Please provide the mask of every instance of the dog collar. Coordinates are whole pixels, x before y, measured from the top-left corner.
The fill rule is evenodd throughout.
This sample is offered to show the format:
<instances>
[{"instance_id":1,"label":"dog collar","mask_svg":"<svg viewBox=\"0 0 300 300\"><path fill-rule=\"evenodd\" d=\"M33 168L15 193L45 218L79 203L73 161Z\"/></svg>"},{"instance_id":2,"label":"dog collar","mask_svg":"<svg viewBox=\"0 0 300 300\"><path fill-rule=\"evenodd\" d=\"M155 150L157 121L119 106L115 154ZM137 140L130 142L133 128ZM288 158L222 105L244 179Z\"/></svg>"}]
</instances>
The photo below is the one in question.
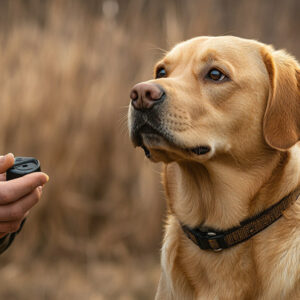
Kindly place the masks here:
<instances>
[{"instance_id":1,"label":"dog collar","mask_svg":"<svg viewBox=\"0 0 300 300\"><path fill-rule=\"evenodd\" d=\"M288 207L297 200L300 195L300 186L297 189L267 209L256 215L240 222L240 226L233 227L225 231L213 231L205 232L200 230L200 226L192 229L182 223L181 226L185 235L203 250L210 250L218 252L236 245L249 239L263 230L280 218Z\"/></svg>"}]
</instances>

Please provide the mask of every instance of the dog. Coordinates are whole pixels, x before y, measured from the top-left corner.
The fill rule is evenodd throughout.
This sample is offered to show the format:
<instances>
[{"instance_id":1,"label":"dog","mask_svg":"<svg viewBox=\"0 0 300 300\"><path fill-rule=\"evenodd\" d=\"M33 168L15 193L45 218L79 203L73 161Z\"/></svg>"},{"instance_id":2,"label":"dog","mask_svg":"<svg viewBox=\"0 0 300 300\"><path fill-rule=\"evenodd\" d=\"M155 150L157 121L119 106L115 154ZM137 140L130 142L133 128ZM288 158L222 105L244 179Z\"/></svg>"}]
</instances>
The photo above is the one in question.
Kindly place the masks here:
<instances>
[{"instance_id":1,"label":"dog","mask_svg":"<svg viewBox=\"0 0 300 300\"><path fill-rule=\"evenodd\" d=\"M155 66L154 79L136 85L131 89L128 117L129 134L134 146L143 148L147 157L154 162L163 162L162 178L167 202L167 215L161 255L161 275L156 296L156 300L183 299L223 300L248 299L300 299L300 142L300 69L296 60L284 50L276 50L271 46L256 41L231 36L211 37L203 36L179 43Z\"/></svg>"}]
</instances>

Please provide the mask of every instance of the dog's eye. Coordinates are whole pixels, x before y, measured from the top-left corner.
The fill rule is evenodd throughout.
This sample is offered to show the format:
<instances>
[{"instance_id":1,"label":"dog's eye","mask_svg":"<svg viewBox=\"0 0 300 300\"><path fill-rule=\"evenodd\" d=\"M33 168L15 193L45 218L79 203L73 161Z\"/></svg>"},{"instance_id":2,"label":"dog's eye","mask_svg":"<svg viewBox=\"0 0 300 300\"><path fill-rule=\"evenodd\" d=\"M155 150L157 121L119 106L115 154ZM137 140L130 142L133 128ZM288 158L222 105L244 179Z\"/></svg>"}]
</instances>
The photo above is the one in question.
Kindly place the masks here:
<instances>
[{"instance_id":1,"label":"dog's eye","mask_svg":"<svg viewBox=\"0 0 300 300\"><path fill-rule=\"evenodd\" d=\"M165 69L163 68L159 68L156 73L156 79L166 77L167 75L167 73Z\"/></svg>"},{"instance_id":2,"label":"dog's eye","mask_svg":"<svg viewBox=\"0 0 300 300\"><path fill-rule=\"evenodd\" d=\"M215 81L221 81L225 79L226 77L227 76L222 73L222 72L217 69L212 69L208 72L207 77L209 79Z\"/></svg>"}]
</instances>

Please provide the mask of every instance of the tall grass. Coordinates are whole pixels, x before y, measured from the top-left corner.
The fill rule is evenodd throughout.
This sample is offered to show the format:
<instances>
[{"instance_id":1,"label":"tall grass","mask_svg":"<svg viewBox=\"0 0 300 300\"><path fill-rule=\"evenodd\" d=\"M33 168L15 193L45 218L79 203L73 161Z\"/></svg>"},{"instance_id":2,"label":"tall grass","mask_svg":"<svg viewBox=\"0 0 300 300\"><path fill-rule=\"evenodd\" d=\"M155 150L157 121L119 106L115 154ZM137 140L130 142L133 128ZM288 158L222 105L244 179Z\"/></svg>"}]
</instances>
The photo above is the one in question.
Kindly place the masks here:
<instances>
[{"instance_id":1,"label":"tall grass","mask_svg":"<svg viewBox=\"0 0 300 300\"><path fill-rule=\"evenodd\" d=\"M148 163L142 152L133 150L127 135L126 116L130 89L133 84L152 77L152 64L164 54L161 49L168 49L177 42L198 35L222 35L229 34L258 39L285 48L296 55L300 53L298 33L300 2L295 0L279 1L253 1L213 0L209 1L175 0L84 1L34 0L29 1L13 0L2 0L0 18L0 153L12 152L16 155L34 156L40 159L43 168L50 176L50 181L45 189L42 201L32 212L24 229L9 252L1 257L2 263L29 266L35 260L51 262L72 257L75 262L97 265L102 262L127 263L134 257L153 255L157 264L161 235L161 223L164 213L164 200L159 175L160 166ZM33 295L29 291L26 297L21 293L13 294L14 299L24 299ZM122 290L127 288L121 284L111 289ZM145 295L135 294L134 298L147 299ZM48 299L61 299L53 294ZM92 299L102 299L99 293ZM6 295L7 290L2 286L2 292ZM2 282L6 282L6 277L2 276ZM36 299L42 299L40 293Z\"/></svg>"}]
</instances>

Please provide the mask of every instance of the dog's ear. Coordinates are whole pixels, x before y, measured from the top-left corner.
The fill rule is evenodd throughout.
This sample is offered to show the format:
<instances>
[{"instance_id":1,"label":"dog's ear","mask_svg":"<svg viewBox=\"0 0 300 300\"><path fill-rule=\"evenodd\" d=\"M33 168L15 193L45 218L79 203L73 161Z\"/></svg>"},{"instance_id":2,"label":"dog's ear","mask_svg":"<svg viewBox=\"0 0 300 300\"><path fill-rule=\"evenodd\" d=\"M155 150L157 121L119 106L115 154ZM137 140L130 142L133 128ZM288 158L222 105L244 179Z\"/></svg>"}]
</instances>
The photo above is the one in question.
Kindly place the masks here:
<instances>
[{"instance_id":1,"label":"dog's ear","mask_svg":"<svg viewBox=\"0 0 300 300\"><path fill-rule=\"evenodd\" d=\"M273 148L280 150L286 150L296 144L300 139L300 69L295 59L287 54L283 51L274 51L264 47L261 52L269 77L269 96L264 117L263 126L263 131L266 142Z\"/></svg>"}]
</instances>

